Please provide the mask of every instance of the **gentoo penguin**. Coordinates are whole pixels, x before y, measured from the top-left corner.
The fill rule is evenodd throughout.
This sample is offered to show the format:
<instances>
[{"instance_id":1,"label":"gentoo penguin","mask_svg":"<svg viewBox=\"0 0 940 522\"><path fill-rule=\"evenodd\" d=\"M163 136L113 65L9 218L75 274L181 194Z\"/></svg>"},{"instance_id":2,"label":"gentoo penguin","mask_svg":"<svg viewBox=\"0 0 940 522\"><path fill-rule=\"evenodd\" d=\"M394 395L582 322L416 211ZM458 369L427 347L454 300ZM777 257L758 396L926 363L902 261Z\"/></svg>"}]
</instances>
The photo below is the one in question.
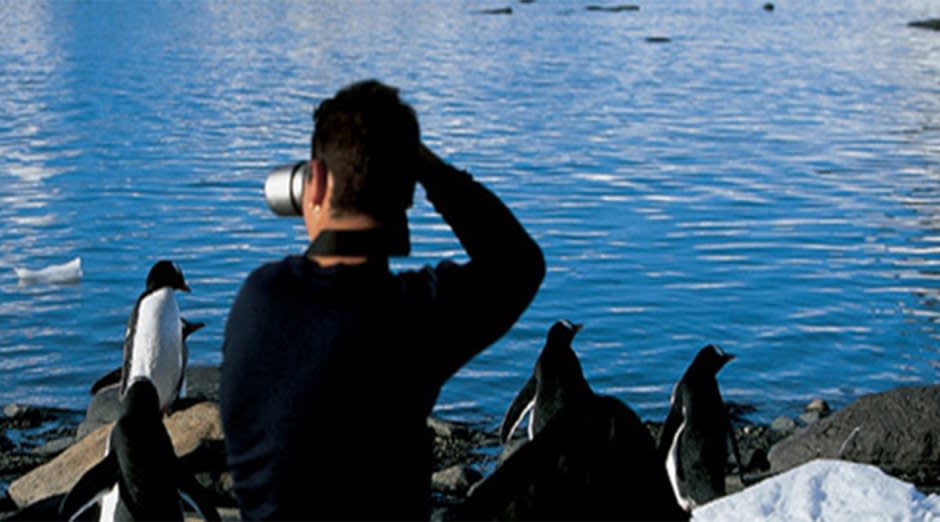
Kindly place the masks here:
<instances>
[{"instance_id":1,"label":"gentoo penguin","mask_svg":"<svg viewBox=\"0 0 940 522\"><path fill-rule=\"evenodd\" d=\"M178 396L183 385L188 354L183 341L183 323L180 316L180 310L174 294L174 290L190 291L179 266L169 260L161 260L153 265L147 277L145 290L139 297L131 314L125 335L121 389L121 395L125 394L129 385L135 378L143 376L151 380L157 389L161 411L166 411Z\"/></svg>"},{"instance_id":2,"label":"gentoo penguin","mask_svg":"<svg viewBox=\"0 0 940 522\"><path fill-rule=\"evenodd\" d=\"M116 385L121 383L123 367L118 367L101 377L93 383L90 389L90 394L94 395L102 389L112 385ZM191 322L186 319L181 317L181 321L183 346L183 366L184 372L188 365L188 347L186 343L188 336L204 327L206 323L200 322Z\"/></svg>"},{"instance_id":3,"label":"gentoo penguin","mask_svg":"<svg viewBox=\"0 0 940 522\"><path fill-rule=\"evenodd\" d=\"M206 493L191 475L182 472L171 441L163 422L163 413L159 405L158 390L147 377L136 377L127 388L122 401L123 412L112 429L104 459L87 471L72 488L62 501L58 513L68 521L88 516L88 509L99 508L99 520L183 520L183 501L192 506L204 520L219 520L218 512L206 497Z\"/></svg>"},{"instance_id":4,"label":"gentoo penguin","mask_svg":"<svg viewBox=\"0 0 940 522\"><path fill-rule=\"evenodd\" d=\"M567 519L676 520L689 518L674 501L663 466L657 457L654 441L636 414L616 398L596 395L583 376L578 359L571 346L571 341L581 327L568 321L560 321L553 324L532 376L509 407L501 427L501 438L506 441L528 412L531 439L508 457L493 473L473 489L467 501L454 513L458 519Z\"/></svg>"},{"instance_id":5,"label":"gentoo penguin","mask_svg":"<svg viewBox=\"0 0 940 522\"><path fill-rule=\"evenodd\" d=\"M720 369L734 357L724 352L720 347L709 345L700 350L682 377L675 385L670 400L671 404L659 441L660 459L665 458L665 465L675 497L684 510L689 512L696 507L725 494L725 472L728 455L727 446L730 440L740 471L740 459L727 411L720 394L716 376Z\"/></svg>"},{"instance_id":6,"label":"gentoo penguin","mask_svg":"<svg viewBox=\"0 0 940 522\"><path fill-rule=\"evenodd\" d=\"M584 325L574 324L567 320L559 320L551 327L541 354L536 363L532 375L517 394L505 413L500 428L500 438L504 445L509 441L518 426L528 416L528 439L532 440L536 434L544 428L555 414L569 404L582 402L594 395L583 375L579 361L570 344L574 337Z\"/></svg>"}]
</instances>

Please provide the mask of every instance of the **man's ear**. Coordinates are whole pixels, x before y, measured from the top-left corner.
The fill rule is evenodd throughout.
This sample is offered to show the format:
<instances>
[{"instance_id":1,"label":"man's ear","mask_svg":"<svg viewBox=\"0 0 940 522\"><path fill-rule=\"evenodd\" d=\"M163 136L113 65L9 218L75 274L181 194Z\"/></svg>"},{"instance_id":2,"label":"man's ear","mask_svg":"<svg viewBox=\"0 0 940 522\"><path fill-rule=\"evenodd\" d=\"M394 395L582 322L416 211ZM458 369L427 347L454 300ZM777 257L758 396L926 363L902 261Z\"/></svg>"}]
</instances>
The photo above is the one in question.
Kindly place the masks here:
<instances>
[{"instance_id":1,"label":"man's ear","mask_svg":"<svg viewBox=\"0 0 940 522\"><path fill-rule=\"evenodd\" d=\"M326 196L328 171L325 164L320 160L311 160L310 165L311 176L306 185L304 199L306 204L316 207L322 206Z\"/></svg>"}]
</instances>

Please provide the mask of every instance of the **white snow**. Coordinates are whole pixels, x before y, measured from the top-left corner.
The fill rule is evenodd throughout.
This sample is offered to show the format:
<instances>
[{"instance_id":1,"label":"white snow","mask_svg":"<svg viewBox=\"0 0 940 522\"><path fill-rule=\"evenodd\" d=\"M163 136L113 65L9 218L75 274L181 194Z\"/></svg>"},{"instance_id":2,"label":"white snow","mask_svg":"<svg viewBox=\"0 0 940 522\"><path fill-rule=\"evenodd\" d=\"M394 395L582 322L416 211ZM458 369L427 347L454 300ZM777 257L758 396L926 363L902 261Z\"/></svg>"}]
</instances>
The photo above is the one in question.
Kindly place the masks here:
<instances>
[{"instance_id":1,"label":"white snow","mask_svg":"<svg viewBox=\"0 0 940 522\"><path fill-rule=\"evenodd\" d=\"M888 475L874 466L843 461L821 459L812 461L731 495L716 500L693 511L693 520L697 522L716 521L848 521L853 522L890 520L895 521L929 521L940 522L940 496L934 495L927 496L917 490L913 485Z\"/></svg>"},{"instance_id":2,"label":"white snow","mask_svg":"<svg viewBox=\"0 0 940 522\"><path fill-rule=\"evenodd\" d=\"M55 284L72 283L80 281L83 275L80 256L66 263L58 265L53 265L36 270L19 267L15 267L14 270L21 284L31 284L38 283Z\"/></svg>"}]
</instances>

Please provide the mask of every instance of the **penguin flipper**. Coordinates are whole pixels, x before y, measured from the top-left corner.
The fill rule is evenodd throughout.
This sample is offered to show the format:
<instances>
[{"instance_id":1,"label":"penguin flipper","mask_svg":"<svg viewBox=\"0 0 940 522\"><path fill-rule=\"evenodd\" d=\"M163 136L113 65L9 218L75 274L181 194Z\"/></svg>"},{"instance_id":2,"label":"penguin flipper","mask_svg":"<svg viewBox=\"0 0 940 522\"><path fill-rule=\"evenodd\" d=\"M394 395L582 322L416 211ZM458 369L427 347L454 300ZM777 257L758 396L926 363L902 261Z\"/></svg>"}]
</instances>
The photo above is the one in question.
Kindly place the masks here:
<instances>
[{"instance_id":1,"label":"penguin flipper","mask_svg":"<svg viewBox=\"0 0 940 522\"><path fill-rule=\"evenodd\" d=\"M104 375L93 383L90 389L90 394L95 395L102 389L109 386L120 383L122 378L122 368L118 367Z\"/></svg>"},{"instance_id":2,"label":"penguin flipper","mask_svg":"<svg viewBox=\"0 0 940 522\"><path fill-rule=\"evenodd\" d=\"M64 498L59 506L59 515L66 520L74 520L111 490L119 478L119 470L117 460L111 452L104 459L85 472Z\"/></svg>"},{"instance_id":3,"label":"penguin flipper","mask_svg":"<svg viewBox=\"0 0 940 522\"><path fill-rule=\"evenodd\" d=\"M533 408L536 391L536 380L533 375L519 391L504 414L500 427L500 440L504 445L510 440L514 431L524 417Z\"/></svg>"}]
</instances>

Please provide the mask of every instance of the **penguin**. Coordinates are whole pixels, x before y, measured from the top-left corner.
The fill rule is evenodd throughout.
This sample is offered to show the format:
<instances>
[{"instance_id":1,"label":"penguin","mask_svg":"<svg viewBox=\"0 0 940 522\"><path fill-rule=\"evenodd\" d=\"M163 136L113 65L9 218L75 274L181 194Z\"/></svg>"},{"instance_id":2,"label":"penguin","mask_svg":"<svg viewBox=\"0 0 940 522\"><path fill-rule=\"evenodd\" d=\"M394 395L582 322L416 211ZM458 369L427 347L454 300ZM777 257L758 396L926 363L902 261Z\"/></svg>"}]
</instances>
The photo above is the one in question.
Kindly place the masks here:
<instances>
[{"instance_id":1,"label":"penguin","mask_svg":"<svg viewBox=\"0 0 940 522\"><path fill-rule=\"evenodd\" d=\"M527 435L530 440L545 427L556 413L570 404L589 400L593 393L583 375L580 364L571 346L574 337L584 326L580 324L575 324L567 320L560 320L553 324L548 333L546 342L540 356L536 362L532 375L517 394L504 414L500 427L500 441L506 445L523 420L528 417Z\"/></svg>"},{"instance_id":2,"label":"penguin","mask_svg":"<svg viewBox=\"0 0 940 522\"><path fill-rule=\"evenodd\" d=\"M730 419L720 394L716 376L723 366L734 358L715 345L707 345L699 351L680 380L674 386L670 400L670 408L663 426L658 445L661 459L665 459L665 466L674 495L680 506L687 512L725 494L725 472L728 455L727 447L730 440L740 474L740 457L734 437Z\"/></svg>"},{"instance_id":3,"label":"penguin","mask_svg":"<svg viewBox=\"0 0 940 522\"><path fill-rule=\"evenodd\" d=\"M120 384L121 382L123 367L118 367L104 375L94 382L90 389L90 394L95 395L101 390L107 387ZM185 343L188 336L204 327L206 323L200 322L191 322L186 319L181 317L182 328L183 352L183 366L184 372L188 365L188 347ZM185 388L185 380L184 385L180 388Z\"/></svg>"},{"instance_id":4,"label":"penguin","mask_svg":"<svg viewBox=\"0 0 940 522\"><path fill-rule=\"evenodd\" d=\"M188 352L183 341L185 325L181 320L179 307L174 294L174 290L190 291L179 266L168 260L160 260L154 264L147 276L145 289L136 302L130 317L124 340L123 365L121 375L121 396L125 395L130 384L135 378L143 376L149 378L157 389L161 411L166 411L183 389Z\"/></svg>"},{"instance_id":5,"label":"penguin","mask_svg":"<svg viewBox=\"0 0 940 522\"><path fill-rule=\"evenodd\" d=\"M123 412L111 430L105 456L100 462L88 470L68 492L59 506L59 514L63 519L72 520L88 516L92 509L98 508L100 520L183 520L183 503L190 505L205 520L220 520L219 514L203 489L191 475L183 472L162 419L163 413L159 404L158 390L148 378L141 376L134 379L128 387L122 400Z\"/></svg>"},{"instance_id":6,"label":"penguin","mask_svg":"<svg viewBox=\"0 0 940 522\"><path fill-rule=\"evenodd\" d=\"M500 438L505 444L528 414L528 440L497 467L493 473L472 489L467 501L455 511L455 518L469 520L491 519L650 520L679 520L688 518L673 498L665 471L657 457L653 438L634 411L614 397L596 395L585 378L571 343L581 326L562 319L552 326L531 377L509 405L500 428Z\"/></svg>"}]
</instances>

